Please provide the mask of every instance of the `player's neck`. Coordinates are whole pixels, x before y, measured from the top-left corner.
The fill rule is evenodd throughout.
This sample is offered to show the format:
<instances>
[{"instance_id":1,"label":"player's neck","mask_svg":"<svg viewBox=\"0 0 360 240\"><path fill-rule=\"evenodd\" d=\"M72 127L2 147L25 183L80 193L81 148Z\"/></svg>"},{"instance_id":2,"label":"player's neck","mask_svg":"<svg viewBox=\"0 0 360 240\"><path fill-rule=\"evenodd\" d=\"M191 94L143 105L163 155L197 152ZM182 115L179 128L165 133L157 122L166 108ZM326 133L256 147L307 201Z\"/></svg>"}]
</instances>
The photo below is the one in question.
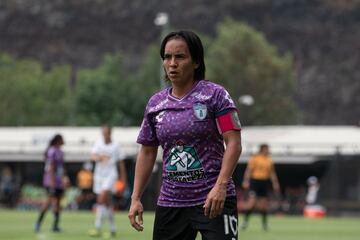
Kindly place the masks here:
<instances>
[{"instance_id":1,"label":"player's neck","mask_svg":"<svg viewBox=\"0 0 360 240\"><path fill-rule=\"evenodd\" d=\"M188 94L193 88L196 84L196 81L192 81L185 84L172 84L171 95L177 98L181 98Z\"/></svg>"}]
</instances>

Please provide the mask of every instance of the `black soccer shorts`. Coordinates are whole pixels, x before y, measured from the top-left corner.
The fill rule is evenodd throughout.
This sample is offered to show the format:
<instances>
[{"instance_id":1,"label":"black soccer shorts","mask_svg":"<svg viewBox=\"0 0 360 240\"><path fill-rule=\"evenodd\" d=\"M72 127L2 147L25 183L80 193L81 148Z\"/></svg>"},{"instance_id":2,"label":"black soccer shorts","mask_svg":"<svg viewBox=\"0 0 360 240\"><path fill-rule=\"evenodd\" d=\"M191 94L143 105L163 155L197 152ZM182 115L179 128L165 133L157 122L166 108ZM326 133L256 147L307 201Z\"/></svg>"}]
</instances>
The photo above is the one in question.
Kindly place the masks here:
<instances>
[{"instance_id":1,"label":"black soccer shorts","mask_svg":"<svg viewBox=\"0 0 360 240\"><path fill-rule=\"evenodd\" d=\"M153 240L195 240L198 231L202 236L203 240L238 240L238 219L236 203L236 197L228 197L225 202L223 214L213 219L210 219L204 215L204 211L203 206L185 207L165 207L157 206L155 216L153 236Z\"/></svg>"},{"instance_id":2,"label":"black soccer shorts","mask_svg":"<svg viewBox=\"0 0 360 240\"><path fill-rule=\"evenodd\" d=\"M52 188L46 187L46 190L49 196L50 195L51 197L55 197L58 198L62 197L64 193L64 189L56 188Z\"/></svg>"},{"instance_id":3,"label":"black soccer shorts","mask_svg":"<svg viewBox=\"0 0 360 240\"><path fill-rule=\"evenodd\" d=\"M269 193L270 180L259 180L251 179L250 182L250 190L249 194L258 197L268 197Z\"/></svg>"}]
</instances>

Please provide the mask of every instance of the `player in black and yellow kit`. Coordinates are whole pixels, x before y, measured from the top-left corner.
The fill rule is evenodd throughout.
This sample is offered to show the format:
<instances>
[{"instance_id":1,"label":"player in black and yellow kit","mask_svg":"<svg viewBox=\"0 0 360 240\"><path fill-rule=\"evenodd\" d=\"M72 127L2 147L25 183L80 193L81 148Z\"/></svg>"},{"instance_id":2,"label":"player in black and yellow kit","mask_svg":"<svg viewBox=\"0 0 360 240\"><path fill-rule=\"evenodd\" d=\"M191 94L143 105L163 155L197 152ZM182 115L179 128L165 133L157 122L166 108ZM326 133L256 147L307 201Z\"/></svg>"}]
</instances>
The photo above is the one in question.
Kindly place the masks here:
<instances>
[{"instance_id":1,"label":"player in black and yellow kit","mask_svg":"<svg viewBox=\"0 0 360 240\"><path fill-rule=\"evenodd\" d=\"M269 146L265 144L260 145L259 153L255 155L250 159L246 168L242 185L245 190L249 190L249 198L246 207L244 221L242 225L242 229L246 229L248 225L249 218L254 209L256 204L262 216L262 225L264 230L268 230L267 218L268 206L268 201L269 185L271 181L274 192L278 193L280 189L276 172L274 167L273 162L270 156Z\"/></svg>"}]
</instances>

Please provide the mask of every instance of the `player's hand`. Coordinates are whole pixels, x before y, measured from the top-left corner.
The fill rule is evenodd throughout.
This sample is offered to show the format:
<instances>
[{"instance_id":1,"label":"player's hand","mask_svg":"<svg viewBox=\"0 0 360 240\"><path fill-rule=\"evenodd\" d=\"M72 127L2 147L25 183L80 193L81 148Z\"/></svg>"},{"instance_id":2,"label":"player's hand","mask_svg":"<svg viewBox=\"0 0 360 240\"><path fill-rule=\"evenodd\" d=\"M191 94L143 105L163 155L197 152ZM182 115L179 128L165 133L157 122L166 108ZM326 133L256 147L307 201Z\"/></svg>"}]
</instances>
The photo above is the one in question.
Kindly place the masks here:
<instances>
[{"instance_id":1,"label":"player's hand","mask_svg":"<svg viewBox=\"0 0 360 240\"><path fill-rule=\"evenodd\" d=\"M204 209L204 215L212 219L222 214L222 213L224 206L226 195L226 185L221 185L215 184L215 185L209 193L203 207Z\"/></svg>"},{"instance_id":2,"label":"player's hand","mask_svg":"<svg viewBox=\"0 0 360 240\"><path fill-rule=\"evenodd\" d=\"M107 161L111 158L107 155L100 155L99 157L100 161Z\"/></svg>"},{"instance_id":3,"label":"player's hand","mask_svg":"<svg viewBox=\"0 0 360 240\"><path fill-rule=\"evenodd\" d=\"M128 217L133 228L134 228L138 231L143 231L143 206L140 200L132 200L129 212Z\"/></svg>"},{"instance_id":4,"label":"player's hand","mask_svg":"<svg viewBox=\"0 0 360 240\"><path fill-rule=\"evenodd\" d=\"M62 180L63 182L64 187L67 188L71 187L71 183L69 177L67 176L63 176Z\"/></svg>"},{"instance_id":5,"label":"player's hand","mask_svg":"<svg viewBox=\"0 0 360 240\"><path fill-rule=\"evenodd\" d=\"M273 188L275 193L279 194L280 192L280 186L277 184L273 184Z\"/></svg>"},{"instance_id":6,"label":"player's hand","mask_svg":"<svg viewBox=\"0 0 360 240\"><path fill-rule=\"evenodd\" d=\"M246 190L248 190L250 186L248 185L250 185L249 182L250 181L243 181L242 183L242 187Z\"/></svg>"}]
</instances>

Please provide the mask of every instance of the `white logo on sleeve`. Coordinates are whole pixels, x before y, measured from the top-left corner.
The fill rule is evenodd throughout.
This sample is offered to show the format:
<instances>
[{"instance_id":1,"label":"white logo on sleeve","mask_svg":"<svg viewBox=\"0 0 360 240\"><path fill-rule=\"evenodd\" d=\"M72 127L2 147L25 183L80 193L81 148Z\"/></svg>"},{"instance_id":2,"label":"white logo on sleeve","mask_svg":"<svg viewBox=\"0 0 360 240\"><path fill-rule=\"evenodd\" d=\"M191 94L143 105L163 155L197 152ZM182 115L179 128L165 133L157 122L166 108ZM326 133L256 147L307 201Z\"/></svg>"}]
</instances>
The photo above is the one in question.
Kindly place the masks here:
<instances>
[{"instance_id":1,"label":"white logo on sleeve","mask_svg":"<svg viewBox=\"0 0 360 240\"><path fill-rule=\"evenodd\" d=\"M234 103L232 99L231 98L230 94L225 90L225 99L227 99L230 103L234 105Z\"/></svg>"},{"instance_id":2,"label":"white logo on sleeve","mask_svg":"<svg viewBox=\"0 0 360 240\"><path fill-rule=\"evenodd\" d=\"M158 123L161 123L163 120L163 116L164 118L165 111L161 111L155 118Z\"/></svg>"}]
</instances>

